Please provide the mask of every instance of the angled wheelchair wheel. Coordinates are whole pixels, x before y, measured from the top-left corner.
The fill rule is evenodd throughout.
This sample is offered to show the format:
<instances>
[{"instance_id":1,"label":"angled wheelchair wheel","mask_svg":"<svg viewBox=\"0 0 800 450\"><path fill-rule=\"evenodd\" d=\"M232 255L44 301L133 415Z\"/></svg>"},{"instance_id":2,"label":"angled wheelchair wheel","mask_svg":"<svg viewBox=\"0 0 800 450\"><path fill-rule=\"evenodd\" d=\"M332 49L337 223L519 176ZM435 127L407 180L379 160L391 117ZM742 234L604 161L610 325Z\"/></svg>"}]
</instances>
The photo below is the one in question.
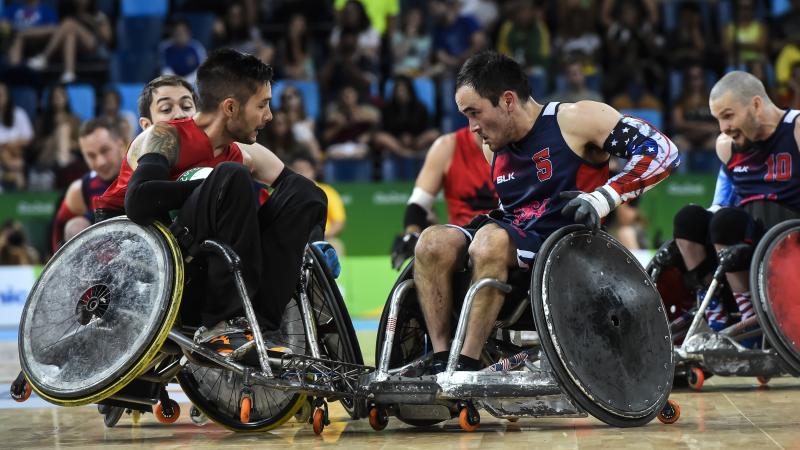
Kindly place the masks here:
<instances>
[{"instance_id":1,"label":"angled wheelchair wheel","mask_svg":"<svg viewBox=\"0 0 800 450\"><path fill-rule=\"evenodd\" d=\"M183 263L177 244L167 229L159 223L145 228L135 224L123 216L99 223L83 231L61 248L45 267L29 295L21 318L19 336L19 352L22 369L34 390L47 400L58 405L75 406L98 402L118 392L146 369L161 347L178 314L183 285Z\"/></svg>"},{"instance_id":2,"label":"angled wheelchair wheel","mask_svg":"<svg viewBox=\"0 0 800 450\"><path fill-rule=\"evenodd\" d=\"M334 279L323 262L324 258L317 248L310 245L307 255L310 266L306 265L310 275L308 293L313 311L322 358L349 363L363 365L363 358L352 322L343 299ZM344 397L339 400L352 418L356 419L367 416L366 404L351 397Z\"/></svg>"},{"instance_id":3,"label":"angled wheelchair wheel","mask_svg":"<svg viewBox=\"0 0 800 450\"><path fill-rule=\"evenodd\" d=\"M750 272L750 283L753 296L753 305L756 311L759 323L771 345L795 375L800 375L800 282L798 282L797 267L800 262L800 220L789 220L774 226L764 235L754 252Z\"/></svg>"},{"instance_id":4,"label":"angled wheelchair wheel","mask_svg":"<svg viewBox=\"0 0 800 450\"><path fill-rule=\"evenodd\" d=\"M680 260L674 265L661 267L657 279L652 280L655 284L665 306L667 315L670 322L676 319L696 306L696 299L692 292L686 287L683 280L685 269L684 263ZM646 267L647 274L651 274L656 264L654 260L651 260ZM657 252L669 246L674 244L674 240L669 240L662 245Z\"/></svg>"},{"instance_id":5,"label":"angled wheelchair wheel","mask_svg":"<svg viewBox=\"0 0 800 450\"><path fill-rule=\"evenodd\" d=\"M293 417L306 401L305 395L271 389L257 384L251 386L251 407L248 421L243 423L240 416L241 408L242 376L226 370L189 363L178 375L178 380L184 391L196 407L212 420L234 431L267 431L281 425ZM310 280L308 295L312 306L322 358L358 364L364 364L351 321L338 290L330 275L320 263L322 257L313 249L307 254L309 264L303 266L309 270ZM285 308L281 323L281 334L285 339L281 344L291 349L294 354L310 354L299 301L296 295ZM352 416L360 415L361 409L353 398L344 398L340 401Z\"/></svg>"},{"instance_id":6,"label":"angled wheelchair wheel","mask_svg":"<svg viewBox=\"0 0 800 450\"><path fill-rule=\"evenodd\" d=\"M551 235L544 243L536 257L531 283L534 318L543 348L562 389L582 408L603 422L618 427L640 426L649 422L663 409L671 390L674 368L673 351L667 318L660 298L648 276L631 253L605 232L591 233L582 226L576 225L562 228Z\"/></svg>"},{"instance_id":7,"label":"angled wheelchair wheel","mask_svg":"<svg viewBox=\"0 0 800 450\"><path fill-rule=\"evenodd\" d=\"M185 394L199 410L213 421L233 431L267 431L281 425L291 418L305 402L305 395L270 389L257 384L250 386L250 412L247 422L241 421L241 395L243 388L243 376L228 370L189 363L178 373L177 378ZM306 354L306 337L300 308L293 298L287 306L281 321L281 333L284 339L281 343L292 350L296 354Z\"/></svg>"},{"instance_id":8,"label":"angled wheelchair wheel","mask_svg":"<svg viewBox=\"0 0 800 450\"><path fill-rule=\"evenodd\" d=\"M431 345L428 337L422 312L420 308L415 289L408 290L403 306L399 309L395 327L395 332L389 364L390 369L401 367L414 361L432 351ZM392 295L400 283L413 278L414 259L413 258L401 273L391 291L384 307L380 321L377 335L375 361L379 361L386 336L389 312ZM398 410L396 418L409 425L421 427L431 426L441 422L443 420L429 419L416 419L403 417Z\"/></svg>"}]
</instances>

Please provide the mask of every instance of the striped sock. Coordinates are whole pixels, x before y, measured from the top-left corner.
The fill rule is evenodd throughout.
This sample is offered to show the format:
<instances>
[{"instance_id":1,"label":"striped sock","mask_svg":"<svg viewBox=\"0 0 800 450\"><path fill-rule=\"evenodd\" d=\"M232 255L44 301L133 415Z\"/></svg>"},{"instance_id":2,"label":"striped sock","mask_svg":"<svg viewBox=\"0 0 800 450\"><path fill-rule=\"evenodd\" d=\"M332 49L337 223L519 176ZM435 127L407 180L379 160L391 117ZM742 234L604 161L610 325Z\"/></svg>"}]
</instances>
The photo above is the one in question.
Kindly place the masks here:
<instances>
[{"instance_id":1,"label":"striped sock","mask_svg":"<svg viewBox=\"0 0 800 450\"><path fill-rule=\"evenodd\" d=\"M719 331L725 328L728 322L728 317L724 310L722 305L717 296L711 298L705 312L706 319L710 327L715 331ZM701 290L697 293L699 302L705 297L706 290Z\"/></svg>"},{"instance_id":2,"label":"striped sock","mask_svg":"<svg viewBox=\"0 0 800 450\"><path fill-rule=\"evenodd\" d=\"M750 292L744 292L740 293L734 293L734 297L741 315L741 320L743 321L755 315L755 312L752 305L751 300L751 296Z\"/></svg>"}]
</instances>

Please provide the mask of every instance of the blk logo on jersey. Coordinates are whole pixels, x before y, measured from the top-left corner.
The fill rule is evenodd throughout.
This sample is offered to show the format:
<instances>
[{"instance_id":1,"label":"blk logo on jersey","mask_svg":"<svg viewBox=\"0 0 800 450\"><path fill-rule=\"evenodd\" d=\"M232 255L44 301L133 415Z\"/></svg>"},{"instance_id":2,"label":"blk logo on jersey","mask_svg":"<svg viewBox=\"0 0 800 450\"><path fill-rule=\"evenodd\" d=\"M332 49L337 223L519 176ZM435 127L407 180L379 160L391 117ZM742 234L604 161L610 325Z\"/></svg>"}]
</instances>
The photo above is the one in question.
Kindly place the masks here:
<instances>
[{"instance_id":1,"label":"blk logo on jersey","mask_svg":"<svg viewBox=\"0 0 800 450\"><path fill-rule=\"evenodd\" d=\"M732 171L735 173L748 173L749 169L749 166L735 166Z\"/></svg>"},{"instance_id":2,"label":"blk logo on jersey","mask_svg":"<svg viewBox=\"0 0 800 450\"><path fill-rule=\"evenodd\" d=\"M515 180L514 173L515 172L509 172L511 173L501 175L497 177L496 178L496 184L501 184L506 182L509 181Z\"/></svg>"}]
</instances>

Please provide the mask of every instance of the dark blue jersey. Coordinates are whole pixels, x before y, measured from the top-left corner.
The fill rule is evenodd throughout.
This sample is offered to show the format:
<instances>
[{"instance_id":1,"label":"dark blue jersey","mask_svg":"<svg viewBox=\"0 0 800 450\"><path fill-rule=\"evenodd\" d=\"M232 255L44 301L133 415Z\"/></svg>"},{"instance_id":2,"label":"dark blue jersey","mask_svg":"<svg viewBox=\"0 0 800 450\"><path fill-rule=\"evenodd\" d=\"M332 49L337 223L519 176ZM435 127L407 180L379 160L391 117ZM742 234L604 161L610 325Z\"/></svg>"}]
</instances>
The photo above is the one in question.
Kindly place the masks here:
<instances>
[{"instance_id":1,"label":"dark blue jersey","mask_svg":"<svg viewBox=\"0 0 800 450\"><path fill-rule=\"evenodd\" d=\"M568 200L559 199L559 194L564 191L579 191L590 192L608 182L608 163L592 164L585 161L572 151L563 138L557 119L559 103L553 102L545 105L528 134L519 141L499 149L494 155L492 165L492 178L504 215L504 221L523 231L532 231L544 237L562 227L574 223L572 219L563 217L560 212Z\"/></svg>"},{"instance_id":2,"label":"dark blue jersey","mask_svg":"<svg viewBox=\"0 0 800 450\"><path fill-rule=\"evenodd\" d=\"M91 171L83 176L81 180L81 193L87 209L85 216L91 223L94 223L94 218L93 199L102 195L108 188L115 181L116 177L107 181L99 177L96 172Z\"/></svg>"},{"instance_id":3,"label":"dark blue jersey","mask_svg":"<svg viewBox=\"0 0 800 450\"><path fill-rule=\"evenodd\" d=\"M739 151L733 146L730 161L722 168L733 186L733 205L742 206L750 202L760 200L774 201L786 207L800 211L800 154L798 154L798 143L794 136L795 124L800 110L788 110L771 136L765 140L753 142L752 148L745 152Z\"/></svg>"}]
</instances>

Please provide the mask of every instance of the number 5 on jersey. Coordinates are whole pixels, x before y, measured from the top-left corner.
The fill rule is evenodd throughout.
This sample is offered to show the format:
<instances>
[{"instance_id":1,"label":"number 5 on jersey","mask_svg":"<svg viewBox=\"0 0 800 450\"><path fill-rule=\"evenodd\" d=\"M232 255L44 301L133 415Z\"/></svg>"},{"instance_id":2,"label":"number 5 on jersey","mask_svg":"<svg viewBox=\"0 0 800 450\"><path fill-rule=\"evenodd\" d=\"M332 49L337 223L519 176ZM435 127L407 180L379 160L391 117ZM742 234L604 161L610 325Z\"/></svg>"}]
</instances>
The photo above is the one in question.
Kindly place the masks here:
<instances>
[{"instance_id":1,"label":"number 5 on jersey","mask_svg":"<svg viewBox=\"0 0 800 450\"><path fill-rule=\"evenodd\" d=\"M552 164L549 158L550 157L549 148L546 148L534 154L533 157L537 171L537 177L540 182L543 182L550 179L552 175Z\"/></svg>"}]
</instances>

